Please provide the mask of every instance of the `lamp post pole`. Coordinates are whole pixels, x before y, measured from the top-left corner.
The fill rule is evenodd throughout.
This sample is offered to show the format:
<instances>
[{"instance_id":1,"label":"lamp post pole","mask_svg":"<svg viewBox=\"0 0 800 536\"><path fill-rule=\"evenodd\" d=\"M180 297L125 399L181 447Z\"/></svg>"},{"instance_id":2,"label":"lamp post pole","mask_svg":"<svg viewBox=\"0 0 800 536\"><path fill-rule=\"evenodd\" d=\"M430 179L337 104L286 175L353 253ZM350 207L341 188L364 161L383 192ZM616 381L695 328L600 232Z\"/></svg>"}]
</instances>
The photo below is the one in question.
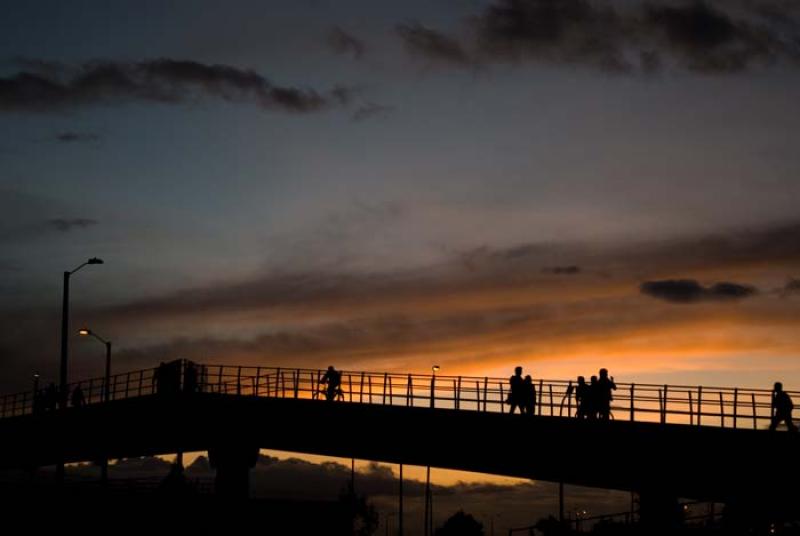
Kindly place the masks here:
<instances>
[{"instance_id":1,"label":"lamp post pole","mask_svg":"<svg viewBox=\"0 0 800 536\"><path fill-rule=\"evenodd\" d=\"M105 342L106 351L105 370L104 391L104 395L103 399L104 403L108 403L110 400L110 389L111 367L111 358L112 344L109 340Z\"/></svg>"},{"instance_id":2,"label":"lamp post pole","mask_svg":"<svg viewBox=\"0 0 800 536\"><path fill-rule=\"evenodd\" d=\"M68 346L69 324L69 289L71 272L65 271L63 275L62 312L61 342L60 357L59 380L59 402L61 409L66 409L68 396L67 391ZM63 479L63 465L59 465L59 471Z\"/></svg>"},{"instance_id":3,"label":"lamp post pole","mask_svg":"<svg viewBox=\"0 0 800 536\"><path fill-rule=\"evenodd\" d=\"M82 336L91 336L103 344L106 350L105 359L104 387L102 400L106 405L110 400L111 359L112 343L91 330L87 328L81 328L78 333ZM104 486L108 484L108 458L104 454L101 464L101 479Z\"/></svg>"},{"instance_id":4,"label":"lamp post pole","mask_svg":"<svg viewBox=\"0 0 800 536\"><path fill-rule=\"evenodd\" d=\"M60 408L63 410L67 408L68 395L67 391L68 375L68 348L69 326L69 293L70 277L86 265L103 264L101 259L93 257L71 271L64 271L63 276L62 314L60 360L59 377L59 397ZM59 483L62 483L64 479L64 462L60 459L56 469L56 478Z\"/></svg>"}]
</instances>

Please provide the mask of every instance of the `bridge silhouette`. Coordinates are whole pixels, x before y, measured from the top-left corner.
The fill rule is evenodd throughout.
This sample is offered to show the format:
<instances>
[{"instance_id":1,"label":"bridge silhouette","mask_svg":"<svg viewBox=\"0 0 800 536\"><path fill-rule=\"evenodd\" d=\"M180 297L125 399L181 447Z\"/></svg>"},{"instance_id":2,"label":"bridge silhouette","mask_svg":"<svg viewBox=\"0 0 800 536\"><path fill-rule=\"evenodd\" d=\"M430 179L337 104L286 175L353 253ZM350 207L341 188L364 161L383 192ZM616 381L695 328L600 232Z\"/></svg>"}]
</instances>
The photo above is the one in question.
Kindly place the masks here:
<instances>
[{"instance_id":1,"label":"bridge silhouette","mask_svg":"<svg viewBox=\"0 0 800 536\"><path fill-rule=\"evenodd\" d=\"M0 396L0 468L33 468L55 464L207 450L217 472L216 489L221 496L246 497L249 479L259 448L461 470L603 488L639 492L643 516L646 504L657 510L680 498L728 503L796 501L799 497L795 490L784 491L785 484L800 477L795 459L800 445L800 434L767 430L772 415L770 390L717 387L617 383L610 421L578 419L571 381L538 380L535 416L505 413L508 378L475 377L343 371L339 401L325 401L322 370L202 365L174 362L177 371L167 383L156 368L134 371L70 384L71 391L80 386L87 402L83 407L44 408L33 391ZM185 372L194 368L191 381Z\"/></svg>"}]
</instances>

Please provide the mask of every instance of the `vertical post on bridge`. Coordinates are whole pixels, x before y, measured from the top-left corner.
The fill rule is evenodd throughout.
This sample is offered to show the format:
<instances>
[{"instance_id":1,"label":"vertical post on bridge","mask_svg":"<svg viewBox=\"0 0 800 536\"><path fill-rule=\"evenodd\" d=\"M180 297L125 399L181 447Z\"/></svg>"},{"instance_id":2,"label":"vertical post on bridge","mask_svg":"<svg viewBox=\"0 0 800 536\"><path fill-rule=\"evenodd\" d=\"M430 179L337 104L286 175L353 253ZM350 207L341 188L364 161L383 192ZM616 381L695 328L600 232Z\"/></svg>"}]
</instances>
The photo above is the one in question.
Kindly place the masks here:
<instances>
[{"instance_id":1,"label":"vertical post on bridge","mask_svg":"<svg viewBox=\"0 0 800 536\"><path fill-rule=\"evenodd\" d=\"M434 408L435 406L435 382L436 380L435 371L431 378L430 395L430 408Z\"/></svg>"},{"instance_id":2,"label":"vertical post on bridge","mask_svg":"<svg viewBox=\"0 0 800 536\"><path fill-rule=\"evenodd\" d=\"M403 466L402 462L399 466L399 497L398 520L398 532L399 536L404 536L403 523Z\"/></svg>"},{"instance_id":3,"label":"vertical post on bridge","mask_svg":"<svg viewBox=\"0 0 800 536\"><path fill-rule=\"evenodd\" d=\"M542 410L543 390L543 381L541 378L539 382L538 402L537 407L538 405L539 416L543 415L542 414Z\"/></svg>"},{"instance_id":4,"label":"vertical post on bridge","mask_svg":"<svg viewBox=\"0 0 800 536\"><path fill-rule=\"evenodd\" d=\"M635 419L635 385L633 382L630 387L630 421L634 421Z\"/></svg>"},{"instance_id":5,"label":"vertical post on bridge","mask_svg":"<svg viewBox=\"0 0 800 536\"><path fill-rule=\"evenodd\" d=\"M698 386L698 401L697 405L698 409L697 418L697 425L699 426L701 425L702 411L702 386Z\"/></svg>"}]
</instances>

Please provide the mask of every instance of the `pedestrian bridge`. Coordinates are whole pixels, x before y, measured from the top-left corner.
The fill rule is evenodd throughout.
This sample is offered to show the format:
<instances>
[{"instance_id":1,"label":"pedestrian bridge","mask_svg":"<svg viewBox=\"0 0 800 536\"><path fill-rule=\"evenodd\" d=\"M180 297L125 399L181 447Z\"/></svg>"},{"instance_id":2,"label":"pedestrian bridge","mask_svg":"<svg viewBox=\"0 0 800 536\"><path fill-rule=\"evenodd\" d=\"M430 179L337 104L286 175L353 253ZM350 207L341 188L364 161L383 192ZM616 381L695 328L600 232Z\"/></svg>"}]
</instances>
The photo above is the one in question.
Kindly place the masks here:
<instances>
[{"instance_id":1,"label":"pedestrian bridge","mask_svg":"<svg viewBox=\"0 0 800 536\"><path fill-rule=\"evenodd\" d=\"M32 392L0 396L0 467L35 467L49 464L208 450L213 463L233 487L246 485L247 472L260 448L471 471L565 483L724 502L751 496L761 497L800 477L795 458L800 449L800 434L767 430L771 416L771 391L755 389L617 383L610 421L576 419L573 387L569 381L537 380L536 415L507 414L508 378L501 378L342 371L342 389L337 401L326 401L320 384L324 370L198 365L176 362L166 368L141 370L70 384L71 391L80 386L87 402L83 407L51 408Z\"/></svg>"}]
</instances>

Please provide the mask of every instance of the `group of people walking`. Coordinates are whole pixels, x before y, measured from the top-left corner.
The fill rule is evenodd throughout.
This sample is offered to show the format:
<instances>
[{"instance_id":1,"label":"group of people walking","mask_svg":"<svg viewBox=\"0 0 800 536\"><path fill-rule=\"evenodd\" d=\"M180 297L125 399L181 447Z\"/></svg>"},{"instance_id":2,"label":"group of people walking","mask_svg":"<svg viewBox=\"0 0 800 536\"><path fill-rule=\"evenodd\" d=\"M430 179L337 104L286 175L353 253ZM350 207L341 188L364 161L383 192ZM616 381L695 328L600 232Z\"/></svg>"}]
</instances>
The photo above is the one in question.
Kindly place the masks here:
<instances>
[{"instance_id":1,"label":"group of people walking","mask_svg":"<svg viewBox=\"0 0 800 536\"><path fill-rule=\"evenodd\" d=\"M33 413L39 413L49 411L54 411L66 403L68 397L71 407L83 407L86 403L86 398L80 385L75 386L69 393L69 396L62 400L59 390L54 383L51 383L44 389L39 390L34 393L33 406Z\"/></svg>"},{"instance_id":2,"label":"group of people walking","mask_svg":"<svg viewBox=\"0 0 800 536\"><path fill-rule=\"evenodd\" d=\"M510 406L509 413L513 414L518 407L521 414L525 414L534 415L536 404L536 389L531 376L527 374L523 379L522 375L523 369L521 366L516 366L514 375L510 377L509 382L510 388L506 403Z\"/></svg>"},{"instance_id":3,"label":"group of people walking","mask_svg":"<svg viewBox=\"0 0 800 536\"><path fill-rule=\"evenodd\" d=\"M597 376L591 376L590 383L586 383L585 379L582 375L577 378L577 383L574 387L575 398L578 407L576 417L583 419L590 419L609 420L611 417L611 403L613 400L613 391L617 389L614 378L609 376L607 369L601 368ZM569 391L572 387L568 388L568 396L570 395Z\"/></svg>"},{"instance_id":4,"label":"group of people walking","mask_svg":"<svg viewBox=\"0 0 800 536\"><path fill-rule=\"evenodd\" d=\"M617 389L613 377L609 376L607 369L601 368L597 376L592 376L588 384L583 376L578 376L576 385L570 385L567 390L566 397L575 396L577 407L576 417L582 419L590 419L609 420L611 416L611 403L613 399L613 391ZM519 365L509 380L509 393L505 403L509 405L509 413L513 414L518 407L521 414L535 415L536 409L536 388L531 375L522 376L523 368Z\"/></svg>"}]
</instances>

